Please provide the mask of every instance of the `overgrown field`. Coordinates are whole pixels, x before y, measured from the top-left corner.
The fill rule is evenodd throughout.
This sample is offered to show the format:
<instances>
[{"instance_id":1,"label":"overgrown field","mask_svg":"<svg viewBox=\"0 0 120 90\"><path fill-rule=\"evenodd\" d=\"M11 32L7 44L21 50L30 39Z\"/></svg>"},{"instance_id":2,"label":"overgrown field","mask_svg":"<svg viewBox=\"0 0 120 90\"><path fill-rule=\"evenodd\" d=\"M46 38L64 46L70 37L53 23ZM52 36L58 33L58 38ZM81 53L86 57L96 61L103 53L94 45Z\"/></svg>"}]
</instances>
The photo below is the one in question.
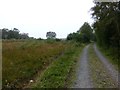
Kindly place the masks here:
<instances>
[{"instance_id":1,"label":"overgrown field","mask_svg":"<svg viewBox=\"0 0 120 90\"><path fill-rule=\"evenodd\" d=\"M56 42L52 43L53 42L37 41L3 41L2 45L3 47L2 54L3 58L2 56L3 63L2 61L3 69L2 74L3 78L2 83L3 83L3 87L23 87L23 85L31 80L33 76L44 69L53 61L63 53L67 47L68 46L64 43L60 42Z\"/></svg>"},{"instance_id":2,"label":"overgrown field","mask_svg":"<svg viewBox=\"0 0 120 90\"><path fill-rule=\"evenodd\" d=\"M28 41L3 41L2 46L3 47L2 54L2 76L2 87L5 88L21 88L26 86L30 81L30 80L34 80L34 79L38 74L38 72L40 76L41 74L45 69L46 71L45 77L43 74L42 82L43 81L42 84L38 84L37 83L38 87L42 87L42 86L43 84L45 88L47 84L52 84L47 86L49 87L53 87L58 84L58 86L55 87L62 87L60 86L59 86L59 82L61 82L62 86L63 87L65 83L64 83L71 68L72 68L72 64L75 60L75 57L73 61L73 57L71 58L74 54L78 48L75 44L63 41L59 42L53 41L55 42L47 41L43 41L45 40L40 41L34 40L30 40ZM58 78L58 77L54 78L56 76L53 75L54 80L48 76L52 74L58 75L62 75L62 77ZM51 69L47 71L46 68L51 65L52 68ZM46 78L51 80L47 82L44 79ZM63 76L65 73L65 77L63 79ZM51 74L46 74L49 72L51 73ZM51 81L52 79L53 81L53 82ZM57 79L58 81L58 82L56 81ZM56 84L53 83L57 82L56 83ZM61 66L61 70L60 68ZM56 71L55 69L56 67ZM56 61L57 60L59 61ZM50 82L52 83L49 83Z\"/></svg>"}]
</instances>

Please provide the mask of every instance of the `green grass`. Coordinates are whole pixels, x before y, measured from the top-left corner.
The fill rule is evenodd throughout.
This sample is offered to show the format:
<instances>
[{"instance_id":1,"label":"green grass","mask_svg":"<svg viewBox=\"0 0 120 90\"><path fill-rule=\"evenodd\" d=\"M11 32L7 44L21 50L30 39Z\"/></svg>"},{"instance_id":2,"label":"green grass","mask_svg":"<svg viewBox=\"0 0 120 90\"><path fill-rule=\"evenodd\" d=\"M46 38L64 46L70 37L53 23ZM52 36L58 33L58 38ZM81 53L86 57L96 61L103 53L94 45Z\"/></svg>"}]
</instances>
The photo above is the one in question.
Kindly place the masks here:
<instances>
[{"instance_id":1,"label":"green grass","mask_svg":"<svg viewBox=\"0 0 120 90\"><path fill-rule=\"evenodd\" d=\"M39 41L35 40L31 41L32 40L23 41L19 41L15 40L17 41L3 41L2 46L3 46L2 55L2 77L2 87L5 88L10 88L14 87L19 88L23 87L32 79L34 79L34 77L38 72L42 72L47 67L58 57L64 52L69 45L65 44L67 43L60 42L48 43L45 41Z\"/></svg>"},{"instance_id":2,"label":"green grass","mask_svg":"<svg viewBox=\"0 0 120 90\"><path fill-rule=\"evenodd\" d=\"M77 47L73 45L74 46L69 47L69 48L64 54L64 55L54 62L52 64L42 75L43 76L38 77L37 81L32 85L32 88L63 88L71 86L69 85L72 84L72 79L71 79L73 74L74 70L73 70L75 65L76 65L77 60L83 47L84 46L78 47Z\"/></svg>"},{"instance_id":3,"label":"green grass","mask_svg":"<svg viewBox=\"0 0 120 90\"><path fill-rule=\"evenodd\" d=\"M117 52L113 52L112 49L105 49L97 45L98 48L99 48L99 49L107 59L108 58L108 60L114 65L116 70L118 70L118 68L120 68L120 64L118 60L118 58L116 58L118 53ZM115 53L116 53L116 56ZM114 54L113 53L114 53ZM115 56L114 56L115 55ZM119 67L118 67L119 66Z\"/></svg>"},{"instance_id":4,"label":"green grass","mask_svg":"<svg viewBox=\"0 0 120 90\"><path fill-rule=\"evenodd\" d=\"M96 55L95 51L94 53L93 45L90 45L89 52L89 63L90 67L89 65L90 70L90 74L93 81L93 85L96 86L93 88L116 88L117 86L111 78L106 69L104 65L103 64Z\"/></svg>"}]
</instances>

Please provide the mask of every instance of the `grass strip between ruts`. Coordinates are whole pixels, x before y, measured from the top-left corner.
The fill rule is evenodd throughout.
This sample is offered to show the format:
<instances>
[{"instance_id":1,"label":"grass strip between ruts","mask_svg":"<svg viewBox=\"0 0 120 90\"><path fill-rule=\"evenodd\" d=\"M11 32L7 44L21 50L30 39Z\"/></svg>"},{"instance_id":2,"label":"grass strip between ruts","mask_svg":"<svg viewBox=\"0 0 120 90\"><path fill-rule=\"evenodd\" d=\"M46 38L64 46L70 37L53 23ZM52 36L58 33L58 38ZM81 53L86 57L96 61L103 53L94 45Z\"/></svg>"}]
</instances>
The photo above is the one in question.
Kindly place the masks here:
<instances>
[{"instance_id":1,"label":"grass strip between ruts","mask_svg":"<svg viewBox=\"0 0 120 90\"><path fill-rule=\"evenodd\" d=\"M90 45L89 52L89 63L90 73L93 83L94 87L97 88L116 88L117 86L111 78L106 69L104 65L103 64L96 55L93 49L93 45Z\"/></svg>"}]
</instances>

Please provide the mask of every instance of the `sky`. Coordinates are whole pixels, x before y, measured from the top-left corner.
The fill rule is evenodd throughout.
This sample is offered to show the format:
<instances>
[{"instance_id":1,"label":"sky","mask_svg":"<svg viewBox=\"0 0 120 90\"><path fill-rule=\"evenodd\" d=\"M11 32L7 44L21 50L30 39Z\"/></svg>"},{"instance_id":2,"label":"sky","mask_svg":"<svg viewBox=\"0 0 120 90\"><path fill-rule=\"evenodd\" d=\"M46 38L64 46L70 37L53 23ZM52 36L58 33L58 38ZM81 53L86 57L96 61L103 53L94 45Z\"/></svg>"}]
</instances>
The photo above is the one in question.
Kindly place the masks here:
<instances>
[{"instance_id":1,"label":"sky","mask_svg":"<svg viewBox=\"0 0 120 90\"><path fill-rule=\"evenodd\" d=\"M19 29L20 33L29 33L29 36L32 37L38 38L40 37L45 39L46 38L46 34L48 31L52 31L56 33L58 35L55 37L60 38L66 38L69 33L76 32L84 23L85 22L92 24L94 20L90 17L92 17L90 14L90 8L94 6L93 0L0 0L0 29L5 28L11 29L15 28Z\"/></svg>"}]
</instances>

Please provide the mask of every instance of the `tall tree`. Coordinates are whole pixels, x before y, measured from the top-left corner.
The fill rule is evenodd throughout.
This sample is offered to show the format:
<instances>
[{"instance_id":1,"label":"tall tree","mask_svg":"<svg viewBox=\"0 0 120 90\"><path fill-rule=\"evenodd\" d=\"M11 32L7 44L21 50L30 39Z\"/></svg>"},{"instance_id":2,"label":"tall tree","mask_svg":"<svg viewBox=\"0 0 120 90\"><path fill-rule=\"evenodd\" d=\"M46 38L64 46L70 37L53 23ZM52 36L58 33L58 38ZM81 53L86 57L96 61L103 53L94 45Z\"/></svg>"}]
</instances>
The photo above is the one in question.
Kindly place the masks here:
<instances>
[{"instance_id":1,"label":"tall tree","mask_svg":"<svg viewBox=\"0 0 120 90\"><path fill-rule=\"evenodd\" d=\"M95 29L95 33L97 38L97 41L98 45L99 45L104 48L108 49L112 49L114 55L117 55L118 51L117 50L119 49L120 45L120 39L119 41L120 37L120 12L119 7L118 9L119 3L117 2L95 2L95 6L91 8L92 12L92 17L94 18L95 22L93 25L94 29Z\"/></svg>"},{"instance_id":2,"label":"tall tree","mask_svg":"<svg viewBox=\"0 0 120 90\"><path fill-rule=\"evenodd\" d=\"M93 31L90 25L88 24L90 23L85 22L82 26L77 32L80 33L82 37L85 42L90 42L90 40L91 40L93 35Z\"/></svg>"},{"instance_id":3,"label":"tall tree","mask_svg":"<svg viewBox=\"0 0 120 90\"><path fill-rule=\"evenodd\" d=\"M97 38L99 44L105 46L109 47L110 44L115 44L113 45L117 44L113 42L119 39L118 38L120 34L120 24L119 26L120 22L119 23L120 19L120 14L118 8L118 3L106 3L108 2L104 3L106 2L102 3L104 2L99 3L101 2L96 2L94 7L91 9L93 12L92 14L94 19L95 19L96 22L94 23L94 27L96 31L95 30Z\"/></svg>"},{"instance_id":4,"label":"tall tree","mask_svg":"<svg viewBox=\"0 0 120 90\"><path fill-rule=\"evenodd\" d=\"M85 43L91 42L89 41L94 39L93 31L90 25L88 24L90 23L85 22L77 32L71 33L67 36L67 40L74 40L78 42Z\"/></svg>"}]
</instances>

